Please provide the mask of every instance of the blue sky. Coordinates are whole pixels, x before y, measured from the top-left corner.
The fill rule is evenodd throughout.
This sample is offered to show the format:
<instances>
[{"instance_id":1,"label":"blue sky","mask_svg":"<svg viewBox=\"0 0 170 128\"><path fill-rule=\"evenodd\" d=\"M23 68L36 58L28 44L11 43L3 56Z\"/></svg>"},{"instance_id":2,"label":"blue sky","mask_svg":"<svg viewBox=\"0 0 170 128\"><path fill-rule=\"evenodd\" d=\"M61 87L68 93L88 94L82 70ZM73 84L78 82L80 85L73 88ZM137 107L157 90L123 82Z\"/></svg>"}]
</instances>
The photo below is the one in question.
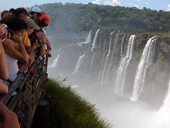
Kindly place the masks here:
<instances>
[{"instance_id":1,"label":"blue sky","mask_svg":"<svg viewBox=\"0 0 170 128\"><path fill-rule=\"evenodd\" d=\"M0 6L1 4L0 11L1 11L5 9L21 7L29 7L34 5L37 4L37 5L45 3L52 3L59 2L66 3L64 2L79 3L84 3L86 4L90 2L92 3L99 4L110 5L114 6L117 5L129 7L134 7L141 8L146 7L155 10L161 10L170 11L170 0L0 0Z\"/></svg>"}]
</instances>

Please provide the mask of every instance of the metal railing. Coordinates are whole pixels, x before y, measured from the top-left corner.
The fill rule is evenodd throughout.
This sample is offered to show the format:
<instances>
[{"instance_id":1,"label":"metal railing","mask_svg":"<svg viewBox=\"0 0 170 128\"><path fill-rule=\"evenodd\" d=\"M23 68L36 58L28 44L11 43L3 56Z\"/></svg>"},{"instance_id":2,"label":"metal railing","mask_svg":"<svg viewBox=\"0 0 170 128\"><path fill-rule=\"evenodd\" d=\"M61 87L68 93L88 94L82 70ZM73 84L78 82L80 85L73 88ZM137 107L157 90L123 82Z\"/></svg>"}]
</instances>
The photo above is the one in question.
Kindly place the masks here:
<instances>
[{"instance_id":1,"label":"metal railing","mask_svg":"<svg viewBox=\"0 0 170 128\"><path fill-rule=\"evenodd\" d=\"M20 124L21 128L31 128L31 126L33 119L34 114L39 101L45 94L47 79L47 72L48 56L42 56L44 57L39 56L33 64L29 65L30 64L25 64L22 68L18 73L18 75L14 82L10 85L8 95L5 97L4 97L3 101L6 105L9 108L17 114ZM30 69L26 72L26 68Z\"/></svg>"}]
</instances>

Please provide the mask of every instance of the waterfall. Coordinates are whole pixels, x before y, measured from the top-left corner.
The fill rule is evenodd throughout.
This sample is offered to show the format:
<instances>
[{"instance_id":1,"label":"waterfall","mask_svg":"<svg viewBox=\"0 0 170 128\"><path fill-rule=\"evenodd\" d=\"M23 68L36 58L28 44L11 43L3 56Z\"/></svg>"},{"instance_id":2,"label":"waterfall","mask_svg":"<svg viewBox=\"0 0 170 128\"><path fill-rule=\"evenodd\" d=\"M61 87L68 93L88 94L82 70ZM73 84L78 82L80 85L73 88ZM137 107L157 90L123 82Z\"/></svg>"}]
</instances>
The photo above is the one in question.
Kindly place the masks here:
<instances>
[{"instance_id":1,"label":"waterfall","mask_svg":"<svg viewBox=\"0 0 170 128\"><path fill-rule=\"evenodd\" d=\"M100 84L102 85L104 82L104 77L106 70L107 65L109 56L111 52L111 50L112 38L113 32L111 33L110 34L109 47L108 53L105 60L104 65L104 67L102 73L101 80Z\"/></svg>"},{"instance_id":2,"label":"waterfall","mask_svg":"<svg viewBox=\"0 0 170 128\"><path fill-rule=\"evenodd\" d=\"M168 86L169 86L167 94L165 99L164 100L162 107L160 109L156 115L154 122L154 128L170 128L170 78L169 81Z\"/></svg>"},{"instance_id":3,"label":"waterfall","mask_svg":"<svg viewBox=\"0 0 170 128\"><path fill-rule=\"evenodd\" d=\"M74 74L76 74L78 71L80 67L80 66L82 63L85 56L85 54L84 54L79 57L74 70L73 73Z\"/></svg>"},{"instance_id":4,"label":"waterfall","mask_svg":"<svg viewBox=\"0 0 170 128\"><path fill-rule=\"evenodd\" d=\"M86 38L85 42L79 44L79 46L81 46L85 44L89 44L91 41L91 30L90 30Z\"/></svg>"},{"instance_id":5,"label":"waterfall","mask_svg":"<svg viewBox=\"0 0 170 128\"><path fill-rule=\"evenodd\" d=\"M116 82L116 90L114 91L122 93L124 88L125 82L125 80L127 69L128 66L133 54L134 46L135 35L131 35L129 39L126 53L126 56L121 59L119 67L117 71Z\"/></svg>"},{"instance_id":6,"label":"waterfall","mask_svg":"<svg viewBox=\"0 0 170 128\"><path fill-rule=\"evenodd\" d=\"M123 47L126 35L124 35L121 42L121 59L123 57L123 53L124 53Z\"/></svg>"},{"instance_id":7,"label":"waterfall","mask_svg":"<svg viewBox=\"0 0 170 128\"><path fill-rule=\"evenodd\" d=\"M105 72L106 76L105 74L106 81L110 80L110 76L113 76L113 67L111 67L115 65L113 65L115 61L114 62L115 52L116 48L117 50L117 46L119 39L119 33L117 33L114 38L113 43L112 49L110 54L110 58L107 63L108 63L107 66L108 66L107 69L106 74Z\"/></svg>"},{"instance_id":8,"label":"waterfall","mask_svg":"<svg viewBox=\"0 0 170 128\"><path fill-rule=\"evenodd\" d=\"M62 48L60 48L57 56L53 62L53 63L48 67L53 68L57 67L58 62L60 57L61 49Z\"/></svg>"},{"instance_id":9,"label":"waterfall","mask_svg":"<svg viewBox=\"0 0 170 128\"><path fill-rule=\"evenodd\" d=\"M91 51L93 51L96 47L97 40L98 34L100 30L101 29L98 29L95 34L92 45ZM93 65L95 57L95 53L92 52L93 56L92 54L92 58L90 66L90 69L89 78L92 72L93 66Z\"/></svg>"},{"instance_id":10,"label":"waterfall","mask_svg":"<svg viewBox=\"0 0 170 128\"><path fill-rule=\"evenodd\" d=\"M113 47L111 55L112 53L111 57L110 61L111 60L108 67L110 68L108 68L111 72L112 63L114 62L112 62L114 57L115 51L119 38L119 33L117 33L115 37L113 43Z\"/></svg>"},{"instance_id":11,"label":"waterfall","mask_svg":"<svg viewBox=\"0 0 170 128\"><path fill-rule=\"evenodd\" d=\"M117 33L115 37L113 42L114 44L112 51L111 59L109 60L111 60L109 64L109 70L110 70L112 65L112 61L114 57L115 50L119 39L119 33Z\"/></svg>"},{"instance_id":12,"label":"waterfall","mask_svg":"<svg viewBox=\"0 0 170 128\"><path fill-rule=\"evenodd\" d=\"M98 34L100 30L101 29L98 29L95 34L95 35L92 45L91 51L93 51L96 47L96 46L97 40L96 42L98 35Z\"/></svg>"},{"instance_id":13,"label":"waterfall","mask_svg":"<svg viewBox=\"0 0 170 128\"><path fill-rule=\"evenodd\" d=\"M88 34L85 42L83 43L85 44L89 44L91 41L91 29Z\"/></svg>"},{"instance_id":14,"label":"waterfall","mask_svg":"<svg viewBox=\"0 0 170 128\"><path fill-rule=\"evenodd\" d=\"M94 55L92 55L92 59L90 65L90 69L89 78L92 72L93 66L95 55L95 53L91 53Z\"/></svg>"},{"instance_id":15,"label":"waterfall","mask_svg":"<svg viewBox=\"0 0 170 128\"><path fill-rule=\"evenodd\" d=\"M147 42L143 51L142 56L139 63L137 70L135 79L134 84L133 90L131 98L131 101L137 101L140 95L143 90L144 83L146 74L147 67L151 65L152 64L152 60L153 58L155 45L157 38L158 37L153 36L155 37L150 38Z\"/></svg>"},{"instance_id":16,"label":"waterfall","mask_svg":"<svg viewBox=\"0 0 170 128\"><path fill-rule=\"evenodd\" d=\"M114 50L116 50L119 38L119 34L121 33L118 32L115 37L114 42L113 50L114 54L116 51Z\"/></svg>"}]
</instances>

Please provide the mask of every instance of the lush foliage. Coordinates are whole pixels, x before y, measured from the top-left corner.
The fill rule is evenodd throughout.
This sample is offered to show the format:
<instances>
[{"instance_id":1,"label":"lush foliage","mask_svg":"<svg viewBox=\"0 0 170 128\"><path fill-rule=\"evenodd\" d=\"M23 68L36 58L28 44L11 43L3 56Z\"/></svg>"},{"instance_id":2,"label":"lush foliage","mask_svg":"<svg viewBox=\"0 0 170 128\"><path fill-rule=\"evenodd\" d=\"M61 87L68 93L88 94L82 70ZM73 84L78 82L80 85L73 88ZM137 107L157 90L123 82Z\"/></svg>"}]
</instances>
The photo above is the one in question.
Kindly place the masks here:
<instances>
[{"instance_id":1,"label":"lush foliage","mask_svg":"<svg viewBox=\"0 0 170 128\"><path fill-rule=\"evenodd\" d=\"M90 3L86 5L82 4L73 4L69 3L65 4L60 3L57 3L53 4L46 4L41 6L42 9L50 16L51 20L51 29L55 30L62 33L62 32L66 32L75 31L73 32L86 31L92 29L90 28L102 27L106 29L113 29L131 32L137 32L156 31L169 31L170 29L170 13L162 10L158 11L147 9L149 8L138 9L134 7L133 8L114 6L116 7L110 6L98 5L92 4Z\"/></svg>"},{"instance_id":2,"label":"lush foliage","mask_svg":"<svg viewBox=\"0 0 170 128\"><path fill-rule=\"evenodd\" d=\"M74 93L70 88L62 87L56 82L54 80L50 80L48 83L48 85L47 94L50 107L50 120L49 118L50 123L49 127L52 128L96 128L108 128L109 126L102 120L99 117L95 110L94 106L91 105L84 100L79 96Z\"/></svg>"}]
</instances>

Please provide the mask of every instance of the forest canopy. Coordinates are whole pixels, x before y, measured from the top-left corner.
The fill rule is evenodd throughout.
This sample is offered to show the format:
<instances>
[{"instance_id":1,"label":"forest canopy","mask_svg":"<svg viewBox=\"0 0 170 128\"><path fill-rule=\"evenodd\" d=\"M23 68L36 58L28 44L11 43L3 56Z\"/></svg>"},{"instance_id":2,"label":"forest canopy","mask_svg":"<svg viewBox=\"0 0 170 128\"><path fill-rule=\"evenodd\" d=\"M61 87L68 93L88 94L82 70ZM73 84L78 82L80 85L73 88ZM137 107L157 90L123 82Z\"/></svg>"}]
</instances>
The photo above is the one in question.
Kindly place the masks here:
<instances>
[{"instance_id":1,"label":"forest canopy","mask_svg":"<svg viewBox=\"0 0 170 128\"><path fill-rule=\"evenodd\" d=\"M51 24L50 28L59 32L68 32L72 31L76 32L83 31L88 31L92 28L97 28L112 29L129 32L166 32L170 30L170 12L165 11L161 10L158 11L149 9L144 7L143 9L139 9L135 7L124 7L116 6L96 5L91 3L87 4L78 4L68 3L64 4L60 3L55 3L51 4L45 4L40 7L50 16L51 20Z\"/></svg>"}]
</instances>

